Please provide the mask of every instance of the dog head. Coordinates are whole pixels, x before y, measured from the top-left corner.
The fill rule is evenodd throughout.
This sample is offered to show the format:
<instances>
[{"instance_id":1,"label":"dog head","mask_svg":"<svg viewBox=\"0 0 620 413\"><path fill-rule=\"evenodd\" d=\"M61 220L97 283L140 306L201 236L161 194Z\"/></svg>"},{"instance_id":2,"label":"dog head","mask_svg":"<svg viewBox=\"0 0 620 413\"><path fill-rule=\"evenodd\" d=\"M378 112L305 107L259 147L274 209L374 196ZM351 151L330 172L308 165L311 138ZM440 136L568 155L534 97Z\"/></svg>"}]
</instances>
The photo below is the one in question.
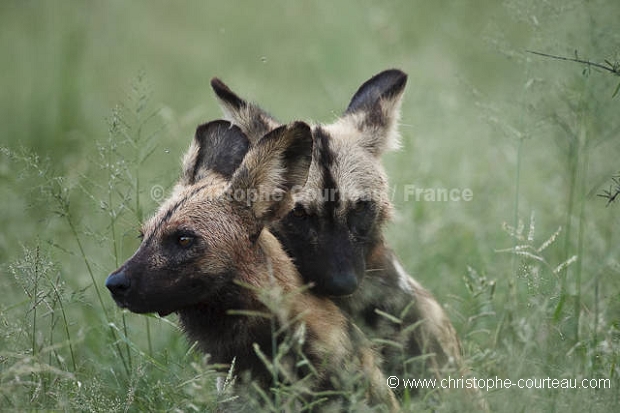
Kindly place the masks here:
<instances>
[{"instance_id":1,"label":"dog head","mask_svg":"<svg viewBox=\"0 0 620 413\"><path fill-rule=\"evenodd\" d=\"M331 124L312 126L312 133L315 143L308 180L302 191L296 192L294 208L279 221L273 223L271 228L294 261L305 281L313 283L315 293L333 296L349 295L355 291L366 271L367 258L382 241L382 226L390 216L391 206L386 175L380 160L382 153L399 146L398 125L401 101L407 78L406 74L398 70L387 70L371 78L358 89L341 117ZM279 125L278 121L257 105L246 101L237 95L219 79L213 79L212 86L228 119L246 133L252 142Z\"/></svg>"},{"instance_id":2,"label":"dog head","mask_svg":"<svg viewBox=\"0 0 620 413\"><path fill-rule=\"evenodd\" d=\"M251 285L257 285L254 261L260 253L257 241L263 228L288 213L292 204L291 191L305 183L310 165L312 150L312 138L309 125L298 123L273 129L250 149L247 137L239 128L225 121L215 121L199 127L194 140L184 159L183 173L171 196L142 227L143 242L133 256L107 278L106 285L118 305L138 313L157 312L163 315L194 306L226 306L237 309L241 298L236 280Z\"/></svg>"}]
</instances>

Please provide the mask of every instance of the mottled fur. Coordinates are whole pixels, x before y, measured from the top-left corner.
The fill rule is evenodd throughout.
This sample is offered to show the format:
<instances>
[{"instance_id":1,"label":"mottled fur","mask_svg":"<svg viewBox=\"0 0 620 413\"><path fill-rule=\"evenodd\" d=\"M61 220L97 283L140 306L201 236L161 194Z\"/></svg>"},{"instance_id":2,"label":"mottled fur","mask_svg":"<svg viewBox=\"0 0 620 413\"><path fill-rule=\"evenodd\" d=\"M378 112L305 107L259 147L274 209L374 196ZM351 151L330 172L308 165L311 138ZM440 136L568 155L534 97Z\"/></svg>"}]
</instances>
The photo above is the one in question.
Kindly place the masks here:
<instances>
[{"instance_id":1,"label":"mottled fur","mask_svg":"<svg viewBox=\"0 0 620 413\"><path fill-rule=\"evenodd\" d=\"M346 378L363 372L368 379L365 384L371 403L385 402L394 411L397 405L392 393L387 388L372 351L355 337L357 330L331 301L309 293L304 287L298 272L276 238L264 227L288 212L292 206L291 189L305 183L311 161L312 139L310 128L306 124L298 123L272 130L250 149L246 136L239 128L224 121L215 121L199 127L193 142L184 158L183 173L171 197L162 204L156 214L143 225L143 241L136 253L107 279L106 284L118 305L138 313L157 312L163 316L173 312L178 313L184 332L217 364L231 364L235 359L235 373L242 377L249 375L266 391L273 385L273 370L267 368L254 349L255 344L268 358L278 350L273 348L274 339L279 347L288 339L289 350L279 362L279 379L288 383L309 376L307 397L319 390L344 390ZM297 360L303 354L311 365L298 365ZM289 333L274 335L273 326Z\"/></svg>"},{"instance_id":2,"label":"mottled fur","mask_svg":"<svg viewBox=\"0 0 620 413\"><path fill-rule=\"evenodd\" d=\"M384 240L382 230L391 213L387 179L380 157L385 151L399 147L398 125L400 105L407 77L400 70L387 70L370 79L359 88L342 117L328 125L314 125L312 129L315 145L308 180L303 190L295 193L295 207L279 221L272 224L271 229L282 242L306 281L314 284L315 294L331 296L338 306L351 316L370 338L378 340L385 359L383 370L386 375L399 375L405 372L420 371L411 360L418 357L418 365L423 364L437 375L443 367L461 364L460 344L452 324L435 298L405 271ZM240 98L218 79L213 79L212 85L227 118L242 129L253 142L280 123L259 107ZM381 312L389 314L401 320L383 316Z\"/></svg>"}]
</instances>

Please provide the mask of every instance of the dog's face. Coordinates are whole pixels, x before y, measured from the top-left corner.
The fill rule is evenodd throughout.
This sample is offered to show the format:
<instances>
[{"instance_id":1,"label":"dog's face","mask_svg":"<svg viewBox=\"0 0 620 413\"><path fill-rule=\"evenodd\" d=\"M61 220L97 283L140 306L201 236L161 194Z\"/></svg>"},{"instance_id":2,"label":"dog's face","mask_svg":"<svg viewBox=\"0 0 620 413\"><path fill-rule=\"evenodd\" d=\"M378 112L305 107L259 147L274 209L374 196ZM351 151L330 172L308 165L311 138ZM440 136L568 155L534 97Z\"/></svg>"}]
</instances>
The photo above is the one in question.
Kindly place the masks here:
<instances>
[{"instance_id":1,"label":"dog's face","mask_svg":"<svg viewBox=\"0 0 620 413\"><path fill-rule=\"evenodd\" d=\"M344 115L333 124L313 126L312 131L315 144L309 176L305 188L295 193L295 207L281 220L270 227L294 261L305 281L313 283L315 292L322 295L339 296L349 295L355 291L366 271L366 262L374 247L380 243L382 226L389 216L391 208L386 175L379 159L383 152L398 145L397 125L401 98L406 81L406 74L396 70L390 70L379 74L362 85L352 99ZM251 140L277 126L278 122L257 106L240 98L219 80L213 79L212 85L228 118L245 132Z\"/></svg>"},{"instance_id":2,"label":"dog's face","mask_svg":"<svg viewBox=\"0 0 620 413\"><path fill-rule=\"evenodd\" d=\"M178 189L172 198L163 204L157 213L142 226L143 241L134 255L107 279L106 284L118 305L137 313L158 312L163 315L201 303L208 303L212 294L217 294L221 288L232 283L235 277L236 253L249 253L242 248L247 245L248 234L243 227L244 210L224 199L224 188L207 184Z\"/></svg>"},{"instance_id":3,"label":"dog's face","mask_svg":"<svg viewBox=\"0 0 620 413\"><path fill-rule=\"evenodd\" d=\"M294 260L306 282L313 282L315 293L334 296L348 295L355 291L366 270L366 258L371 249L381 238L381 227L389 212L389 202L384 196L387 192L387 183L375 158L354 142L341 139L329 127L313 129L316 146L308 182L304 189L296 194L294 208L280 221L272 224L272 230Z\"/></svg>"},{"instance_id":4,"label":"dog's face","mask_svg":"<svg viewBox=\"0 0 620 413\"><path fill-rule=\"evenodd\" d=\"M200 304L210 306L213 300L220 301L225 300L233 307L237 301L235 280L253 285L252 261L256 255L256 242L264 226L285 214L292 205L290 190L296 185L303 185L306 180L311 159L312 139L309 126L300 123L275 129L248 151L249 144L246 136L237 128L224 121L216 121L202 126L197 130L196 137L185 158L183 176L170 197L142 227L143 241L135 254L106 280L106 284L118 305L138 313L157 312L163 315Z\"/></svg>"}]
</instances>

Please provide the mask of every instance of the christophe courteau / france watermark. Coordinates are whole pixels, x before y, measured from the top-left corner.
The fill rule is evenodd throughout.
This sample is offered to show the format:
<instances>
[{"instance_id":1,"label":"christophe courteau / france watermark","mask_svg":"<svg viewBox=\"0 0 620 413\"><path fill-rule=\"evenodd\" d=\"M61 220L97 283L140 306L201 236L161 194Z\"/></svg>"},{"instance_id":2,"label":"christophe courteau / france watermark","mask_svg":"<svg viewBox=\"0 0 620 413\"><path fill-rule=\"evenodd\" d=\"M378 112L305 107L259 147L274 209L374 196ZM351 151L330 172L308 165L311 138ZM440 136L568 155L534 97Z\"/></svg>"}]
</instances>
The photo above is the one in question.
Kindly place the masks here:
<instances>
[{"instance_id":1,"label":"christophe courteau / france watermark","mask_svg":"<svg viewBox=\"0 0 620 413\"><path fill-rule=\"evenodd\" d=\"M293 196L302 198L307 201L324 202L337 202L382 201L425 202L469 202L473 200L474 194L470 188L423 187L412 184L407 184L399 186L393 186L387 193L384 189L359 191L353 190L344 191L337 188L326 188L316 189L299 186L293 187L290 191ZM278 201L287 194L283 189L268 190L261 187L257 188L235 189L223 185L220 191L209 190L211 196L249 203L259 200L267 200ZM162 201L165 197L166 191L162 185L153 185L150 191L151 199L157 202Z\"/></svg>"},{"instance_id":2,"label":"christophe courteau / france watermark","mask_svg":"<svg viewBox=\"0 0 620 413\"><path fill-rule=\"evenodd\" d=\"M468 202L472 201L474 196L473 191L469 188L456 188L434 187L422 187L411 184L407 184L403 186L403 198L404 202Z\"/></svg>"}]
</instances>

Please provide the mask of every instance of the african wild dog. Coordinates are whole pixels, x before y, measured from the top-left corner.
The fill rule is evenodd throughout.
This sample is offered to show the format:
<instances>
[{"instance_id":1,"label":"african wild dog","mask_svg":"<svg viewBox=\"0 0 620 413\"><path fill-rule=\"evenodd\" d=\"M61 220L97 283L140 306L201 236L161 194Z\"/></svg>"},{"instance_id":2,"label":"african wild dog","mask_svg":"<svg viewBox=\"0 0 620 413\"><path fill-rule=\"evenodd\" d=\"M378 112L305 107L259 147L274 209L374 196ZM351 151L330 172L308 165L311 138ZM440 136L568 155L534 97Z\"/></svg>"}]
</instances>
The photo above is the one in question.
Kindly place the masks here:
<instances>
[{"instance_id":1,"label":"african wild dog","mask_svg":"<svg viewBox=\"0 0 620 413\"><path fill-rule=\"evenodd\" d=\"M314 284L313 291L319 295L332 297L339 307L352 316L368 337L379 342L384 359L383 372L387 375L430 369L436 375L444 367L461 365L460 343L452 325L442 308L433 296L405 271L386 243L381 232L391 213L387 179L379 158L386 151L398 147L398 123L401 99L408 76L400 70L387 70L366 81L355 94L343 115L334 123L327 125L313 125L312 132L315 143L308 181L303 190L295 194L295 206L286 216L271 225L271 229L291 256L305 281ZM244 131L252 142L281 124L258 106L239 97L219 79L214 78L211 83L226 117Z\"/></svg>"},{"instance_id":2,"label":"african wild dog","mask_svg":"<svg viewBox=\"0 0 620 413\"><path fill-rule=\"evenodd\" d=\"M182 176L171 196L142 228L143 240L135 254L107 278L106 285L118 305L137 313L158 312L162 317L176 311L186 334L217 364L230 364L235 360L235 372L241 377L248 374L266 390L273 384L273 372L261 360L253 346L269 357L277 351L272 344L283 345L284 336L273 331L290 330L300 348L280 359L282 380L312 377L310 391L342 389L344 376L364 374L371 403L386 402L394 411L397 407L393 394L387 388L369 345L358 345L355 328L330 300L318 297L305 290L299 273L275 237L264 227L287 213L292 205L291 189L305 183L311 161L313 141L309 126L300 122L272 130L249 149L248 139L239 128L225 121L214 121L199 127L184 161ZM310 363L297 365L293 359L302 353ZM263 300L265 294L277 303L277 311Z\"/></svg>"}]
</instances>

